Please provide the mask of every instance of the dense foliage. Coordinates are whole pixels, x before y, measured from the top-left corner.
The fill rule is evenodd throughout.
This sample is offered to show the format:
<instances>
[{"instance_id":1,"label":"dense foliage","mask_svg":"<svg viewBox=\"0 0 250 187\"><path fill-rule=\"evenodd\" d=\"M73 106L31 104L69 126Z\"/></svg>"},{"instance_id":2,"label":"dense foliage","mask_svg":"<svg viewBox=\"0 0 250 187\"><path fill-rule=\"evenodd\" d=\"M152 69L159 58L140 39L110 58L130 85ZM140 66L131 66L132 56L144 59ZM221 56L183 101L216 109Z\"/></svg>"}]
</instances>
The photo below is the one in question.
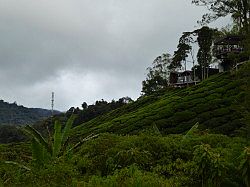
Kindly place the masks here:
<instances>
[{"instance_id":1,"label":"dense foliage","mask_svg":"<svg viewBox=\"0 0 250 187\"><path fill-rule=\"evenodd\" d=\"M177 187L181 186L208 187L248 187L250 170L250 152L247 134L249 127L249 73L250 63L246 63L238 72L228 72L214 76L195 86L184 89L170 89L147 96L141 98L137 101L123 106L105 115L100 116L71 130L73 123L73 117L62 127L58 121L54 127L53 136L43 137L33 128L29 126L25 127L27 133L31 135L32 141L25 143L0 145L0 186L108 186L156 186ZM97 137L90 134L102 133ZM212 132L222 133L230 135L214 134ZM243 137L231 137L231 135L240 135ZM185 135L177 134L188 131Z\"/></svg>"},{"instance_id":2,"label":"dense foliage","mask_svg":"<svg viewBox=\"0 0 250 187\"><path fill-rule=\"evenodd\" d=\"M28 108L21 106L20 106L15 103L9 103L5 102L2 100L0 100L0 125L20 125L31 124L35 122L46 118L52 115L50 110L35 108ZM56 111L55 110L55 114L57 114L60 112Z\"/></svg>"},{"instance_id":3,"label":"dense foliage","mask_svg":"<svg viewBox=\"0 0 250 187\"><path fill-rule=\"evenodd\" d=\"M0 125L0 143L15 143L20 142L26 140L26 138L22 132L20 131L19 127L11 125Z\"/></svg>"},{"instance_id":4,"label":"dense foliage","mask_svg":"<svg viewBox=\"0 0 250 187\"><path fill-rule=\"evenodd\" d=\"M242 173L250 166L246 159L249 159L249 149L246 149L247 144L246 140L238 138L232 138L222 135L207 134L204 132L193 132L186 137L179 135L170 135L165 137L160 135L153 129L140 135L128 136L120 136L108 134L101 134L98 139L91 140L82 145L73 155L63 156L37 167L31 159L31 154L27 149L27 145L25 144L0 147L0 160L16 161L18 164L14 162L0 162L0 183L9 186L115 186L211 186L210 184L217 184L212 186L243 186L246 184L245 177L250 174L248 169L246 174Z\"/></svg>"},{"instance_id":5,"label":"dense foliage","mask_svg":"<svg viewBox=\"0 0 250 187\"><path fill-rule=\"evenodd\" d=\"M133 100L129 97L123 97L117 100L118 101L113 100L110 102L104 100L96 101L95 104L89 105L88 106L86 102L83 102L82 107L84 109L80 110L79 108L71 108L71 109L67 111L66 116L70 116L72 113L73 111L76 115L76 118L74 122L73 126L76 126L89 121L99 116L107 113L111 111L121 107L129 103L133 102Z\"/></svg>"},{"instance_id":6,"label":"dense foliage","mask_svg":"<svg viewBox=\"0 0 250 187\"><path fill-rule=\"evenodd\" d=\"M204 0L192 0L192 3L199 6L205 6L210 12L203 15L201 23L209 23L219 18L224 17L228 15L230 15L241 31L242 32L246 34L249 34L250 29L250 25L249 21L250 16L249 11L250 13L250 4L248 0L208 0L210 1Z\"/></svg>"},{"instance_id":7,"label":"dense foliage","mask_svg":"<svg viewBox=\"0 0 250 187\"><path fill-rule=\"evenodd\" d=\"M202 68L202 80L208 77L208 71L207 71L212 59L212 55L211 51L213 40L214 30L209 28L210 27L202 27L202 28L198 30L197 35L198 33L197 42L198 40L199 49L197 55L197 60L199 64Z\"/></svg>"},{"instance_id":8,"label":"dense foliage","mask_svg":"<svg viewBox=\"0 0 250 187\"><path fill-rule=\"evenodd\" d=\"M249 186L250 161L250 151L248 138L249 128L249 95L250 63L246 63L238 72L229 72L216 75L193 87L182 89L173 89L163 90L152 95L143 97L134 102L125 105L109 113L98 117L72 129L74 116L70 118L66 124L61 126L59 122L55 123L54 130L50 136L46 138L29 125L25 127L26 133L31 135L32 141L25 143L0 145L0 186L108 186L157 186L176 187L180 186L209 187L240 187ZM90 133L101 133L98 137ZM243 137L230 137L237 134ZM177 134L189 131L185 135ZM227 134L213 134L213 132Z\"/></svg>"},{"instance_id":9,"label":"dense foliage","mask_svg":"<svg viewBox=\"0 0 250 187\"><path fill-rule=\"evenodd\" d=\"M169 67L171 63L172 59L171 60L171 55L167 53L165 53L160 56L159 56L153 61L152 66L147 68L148 71L146 79L142 83L142 93L148 95L165 88L168 86L169 82L169 71L170 73Z\"/></svg>"},{"instance_id":10,"label":"dense foliage","mask_svg":"<svg viewBox=\"0 0 250 187\"><path fill-rule=\"evenodd\" d=\"M0 143L11 143L18 142L26 140L25 136L23 134L20 130L19 127L27 124L35 124L33 123L39 124L43 123L43 120L46 120L50 115L51 117L51 111L49 110L37 108L27 108L23 106L17 105L15 102L13 103L4 102L3 100L0 100ZM58 114L61 112L57 111L54 111L54 114Z\"/></svg>"},{"instance_id":11,"label":"dense foliage","mask_svg":"<svg viewBox=\"0 0 250 187\"><path fill-rule=\"evenodd\" d=\"M38 121L34 123L30 122L24 123L31 125L37 130L45 137L49 137L48 130L52 131L54 130L53 125L54 122L58 120L62 121L63 125L71 115L73 112L75 115L75 119L73 125L73 126L77 126L85 122L87 122L99 116L107 113L111 111L116 109L133 102L132 98L127 97L123 97L117 100L118 101L113 100L110 102L103 100L97 101L93 104L88 106L85 102L82 104L83 108L81 109L72 107L65 113L61 113L55 112L55 114L51 120L51 118L47 118L43 120ZM27 139L24 135L20 129L20 126L12 125L0 125L0 143L16 143L18 142L27 140ZM5 118L5 116L8 116L8 113L4 113L2 118ZM48 116L52 114L51 113L50 111L44 110L47 111ZM12 108L10 112L15 112ZM21 120L25 121L26 117L25 117Z\"/></svg>"}]
</instances>

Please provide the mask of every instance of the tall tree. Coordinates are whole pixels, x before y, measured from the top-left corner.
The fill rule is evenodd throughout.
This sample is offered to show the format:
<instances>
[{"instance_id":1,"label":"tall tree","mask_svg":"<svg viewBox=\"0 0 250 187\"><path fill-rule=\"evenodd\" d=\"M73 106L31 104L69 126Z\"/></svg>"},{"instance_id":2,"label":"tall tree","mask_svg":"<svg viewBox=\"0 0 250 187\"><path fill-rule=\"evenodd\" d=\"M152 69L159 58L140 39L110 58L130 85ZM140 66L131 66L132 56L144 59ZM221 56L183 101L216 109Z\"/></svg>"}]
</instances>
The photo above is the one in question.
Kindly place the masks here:
<instances>
[{"instance_id":1,"label":"tall tree","mask_svg":"<svg viewBox=\"0 0 250 187\"><path fill-rule=\"evenodd\" d=\"M169 66L171 62L171 55L167 53L157 57L153 62L152 65L154 66L147 68L148 72L146 79L142 83L142 93L149 94L153 93L155 91L159 90L168 86Z\"/></svg>"},{"instance_id":2,"label":"tall tree","mask_svg":"<svg viewBox=\"0 0 250 187\"><path fill-rule=\"evenodd\" d=\"M185 68L186 66L186 59L190 53L193 61L193 68L194 66L194 60L195 62L194 55L192 49L192 44L197 42L199 46L199 50L197 54L197 58L198 62L201 67L202 71L202 79L203 79L208 76L207 67L208 67L210 63L212 58L211 49L214 38L214 34L216 30L210 28L206 26L205 26L201 28L190 32L184 32L180 39L179 38L179 43L177 47L177 51L175 51L173 59L169 67L170 69L174 69L182 67L182 63L184 60L185 64ZM194 72L194 78L195 76L195 70Z\"/></svg>"},{"instance_id":3,"label":"tall tree","mask_svg":"<svg viewBox=\"0 0 250 187\"><path fill-rule=\"evenodd\" d=\"M230 15L238 25L240 29L241 30L247 34L249 34L250 28L250 1L248 0L192 0L192 3L198 6L205 6L211 12L203 15L201 23L209 23L221 17L224 17Z\"/></svg>"},{"instance_id":4,"label":"tall tree","mask_svg":"<svg viewBox=\"0 0 250 187\"><path fill-rule=\"evenodd\" d=\"M205 26L198 30L197 31L198 36L197 38L199 49L197 55L197 60L202 69L202 79L205 79L207 76L208 78L208 69L212 59L211 49L213 41L213 35L214 31L208 27Z\"/></svg>"},{"instance_id":5,"label":"tall tree","mask_svg":"<svg viewBox=\"0 0 250 187\"><path fill-rule=\"evenodd\" d=\"M174 69L179 68L183 65L181 64L184 60L185 64L185 70L186 68L186 59L188 56L188 54L192 48L190 44L190 41L193 39L190 37L190 33L184 32L182 36L179 40L179 43L177 47L177 51L174 52L173 60L172 61L169 67L170 69Z\"/></svg>"},{"instance_id":6,"label":"tall tree","mask_svg":"<svg viewBox=\"0 0 250 187\"><path fill-rule=\"evenodd\" d=\"M87 103L85 102L83 102L82 105L83 110L87 109L88 107Z\"/></svg>"}]
</instances>

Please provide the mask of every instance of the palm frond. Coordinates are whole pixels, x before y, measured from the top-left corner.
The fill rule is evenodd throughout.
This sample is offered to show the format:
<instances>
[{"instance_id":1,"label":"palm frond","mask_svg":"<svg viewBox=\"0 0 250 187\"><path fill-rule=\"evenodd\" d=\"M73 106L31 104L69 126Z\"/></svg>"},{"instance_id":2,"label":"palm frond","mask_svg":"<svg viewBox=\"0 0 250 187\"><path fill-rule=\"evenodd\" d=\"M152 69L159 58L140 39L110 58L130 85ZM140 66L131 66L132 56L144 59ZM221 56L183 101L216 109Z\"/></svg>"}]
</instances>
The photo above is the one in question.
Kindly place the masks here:
<instances>
[{"instance_id":1,"label":"palm frond","mask_svg":"<svg viewBox=\"0 0 250 187\"><path fill-rule=\"evenodd\" d=\"M183 140L184 140L193 135L194 135L195 131L197 131L199 125L198 121L186 134L183 138Z\"/></svg>"},{"instance_id":2,"label":"palm frond","mask_svg":"<svg viewBox=\"0 0 250 187\"><path fill-rule=\"evenodd\" d=\"M44 152L45 150L43 146L36 141L37 140L32 139L31 150L32 148L32 158L35 163L39 166L41 166L44 162Z\"/></svg>"},{"instance_id":3,"label":"palm frond","mask_svg":"<svg viewBox=\"0 0 250 187\"><path fill-rule=\"evenodd\" d=\"M13 161L4 161L5 164L11 164L19 167L24 169L28 171L32 170L31 169L23 165Z\"/></svg>"},{"instance_id":4,"label":"palm frond","mask_svg":"<svg viewBox=\"0 0 250 187\"><path fill-rule=\"evenodd\" d=\"M62 145L64 145L67 141L69 136L70 130L72 127L74 121L76 117L76 116L72 114L71 116L67 121L63 131L62 138Z\"/></svg>"},{"instance_id":5,"label":"palm frond","mask_svg":"<svg viewBox=\"0 0 250 187\"><path fill-rule=\"evenodd\" d=\"M24 127L23 130L24 132L33 138L40 144L48 151L48 153L52 154L52 150L51 148L39 132L29 125L28 125Z\"/></svg>"},{"instance_id":6,"label":"palm frond","mask_svg":"<svg viewBox=\"0 0 250 187\"><path fill-rule=\"evenodd\" d=\"M62 143L62 138L61 125L59 121L56 121L54 127L55 133L54 131L54 136L53 151L53 157L57 157L61 149Z\"/></svg>"},{"instance_id":7,"label":"palm frond","mask_svg":"<svg viewBox=\"0 0 250 187\"><path fill-rule=\"evenodd\" d=\"M73 151L73 150L77 148L87 141L88 141L99 136L99 134L95 135L91 134L90 135L83 139L79 142L69 149L67 150L66 154L68 154Z\"/></svg>"}]
</instances>

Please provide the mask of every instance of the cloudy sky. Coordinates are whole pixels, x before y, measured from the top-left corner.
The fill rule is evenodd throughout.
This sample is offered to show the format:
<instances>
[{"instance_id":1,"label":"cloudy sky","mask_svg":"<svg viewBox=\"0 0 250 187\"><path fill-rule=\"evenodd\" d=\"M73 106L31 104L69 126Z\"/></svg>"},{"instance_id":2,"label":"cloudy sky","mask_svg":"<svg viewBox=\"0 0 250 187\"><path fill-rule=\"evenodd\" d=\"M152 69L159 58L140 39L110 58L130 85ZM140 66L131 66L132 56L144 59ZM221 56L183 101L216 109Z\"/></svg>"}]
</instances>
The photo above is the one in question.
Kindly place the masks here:
<instances>
[{"instance_id":1,"label":"cloudy sky","mask_svg":"<svg viewBox=\"0 0 250 187\"><path fill-rule=\"evenodd\" d=\"M140 95L141 87L141 82L145 79L146 69L157 56L165 52L171 53L175 50L179 37L183 31L189 31L197 28L197 22L204 12L203 8L191 5L191 0L20 0L0 0L0 99L10 102L16 102L21 105L32 107L50 108L51 91L55 91L55 103L56 109L64 111L73 106L80 106L83 100L90 104L97 100L103 99L107 100L116 99L125 96L129 96L135 99ZM225 24L222 22L217 25Z\"/></svg>"}]
</instances>

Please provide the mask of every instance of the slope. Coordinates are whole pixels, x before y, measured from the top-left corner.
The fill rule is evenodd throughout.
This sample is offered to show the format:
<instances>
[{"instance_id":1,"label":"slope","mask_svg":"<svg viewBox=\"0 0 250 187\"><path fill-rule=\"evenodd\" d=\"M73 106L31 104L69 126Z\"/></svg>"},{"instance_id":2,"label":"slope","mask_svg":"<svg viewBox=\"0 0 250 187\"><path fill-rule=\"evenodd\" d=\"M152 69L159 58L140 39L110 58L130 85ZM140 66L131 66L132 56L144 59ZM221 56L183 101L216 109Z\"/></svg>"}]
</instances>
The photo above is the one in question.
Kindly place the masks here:
<instances>
[{"instance_id":1,"label":"slope","mask_svg":"<svg viewBox=\"0 0 250 187\"><path fill-rule=\"evenodd\" d=\"M0 100L0 125L17 125L32 124L37 121L48 117L51 115L51 111L49 110L37 108L29 108L22 106L20 106L15 103L11 103L5 102L2 100ZM59 113L57 110L56 113Z\"/></svg>"},{"instance_id":2,"label":"slope","mask_svg":"<svg viewBox=\"0 0 250 187\"><path fill-rule=\"evenodd\" d=\"M146 128L152 128L155 124L161 132L165 134L182 133L189 129L197 122L201 123L200 128L205 129L209 129L213 132L234 135L239 133L239 129L244 126L243 120L246 109L243 104L246 102L246 96L250 94L244 89L249 78L249 69L245 69L247 65L249 67L250 63L248 63L240 70L245 72L246 76L240 76L234 72L228 72L215 75L195 86L183 89L169 89L161 94L142 97L135 102L126 106L122 107L107 114L96 118L75 128L73 133L81 136L91 133L109 132L119 134L135 134Z\"/></svg>"}]
</instances>

